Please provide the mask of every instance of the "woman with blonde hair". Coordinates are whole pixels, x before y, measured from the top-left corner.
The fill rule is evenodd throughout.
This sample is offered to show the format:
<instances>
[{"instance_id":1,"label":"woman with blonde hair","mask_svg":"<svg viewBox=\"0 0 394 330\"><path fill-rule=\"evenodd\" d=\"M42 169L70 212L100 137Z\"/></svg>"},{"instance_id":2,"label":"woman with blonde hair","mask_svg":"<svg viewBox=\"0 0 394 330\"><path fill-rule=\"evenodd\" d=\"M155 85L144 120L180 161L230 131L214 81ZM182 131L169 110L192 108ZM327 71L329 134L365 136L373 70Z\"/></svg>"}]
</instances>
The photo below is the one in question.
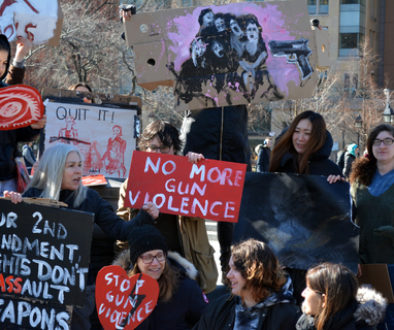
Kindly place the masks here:
<instances>
[{"instance_id":1,"label":"woman with blonde hair","mask_svg":"<svg viewBox=\"0 0 394 330\"><path fill-rule=\"evenodd\" d=\"M306 277L306 281L307 285L302 294L304 301L302 305L303 314L297 323L297 330L323 330L367 329L374 329L383 318L386 305L385 299L377 292L372 289L365 287L359 288L357 280L354 274L346 267L339 264L324 263L308 270Z\"/></svg>"},{"instance_id":2,"label":"woman with blonde hair","mask_svg":"<svg viewBox=\"0 0 394 330\"><path fill-rule=\"evenodd\" d=\"M90 316L94 311L94 298L95 280L98 272L102 267L111 263L113 259L113 245L115 239L127 240L130 236L131 229L137 224L151 224L158 216L159 212L156 206L152 203L145 204L140 212L129 222L125 222L115 214L110 203L100 197L97 192L82 185L82 157L79 151L75 146L67 144L57 144L45 150L32 179L23 197L31 197L48 198L66 203L69 209L79 210L94 213L95 226L93 232L86 235L93 235L89 270L87 275L86 300L80 303L83 307L73 309L72 324L72 329L90 329L91 325ZM6 192L5 196L10 197L14 203L22 201L22 196L14 192Z\"/></svg>"},{"instance_id":3,"label":"woman with blonde hair","mask_svg":"<svg viewBox=\"0 0 394 330\"><path fill-rule=\"evenodd\" d=\"M293 329L299 316L299 308L293 301L291 280L284 272L276 257L267 244L253 239L249 239L233 246L229 264L230 268L227 277L231 286L231 293L217 300L202 317L200 321L194 328L200 330L207 329L257 329L262 330Z\"/></svg>"}]
</instances>

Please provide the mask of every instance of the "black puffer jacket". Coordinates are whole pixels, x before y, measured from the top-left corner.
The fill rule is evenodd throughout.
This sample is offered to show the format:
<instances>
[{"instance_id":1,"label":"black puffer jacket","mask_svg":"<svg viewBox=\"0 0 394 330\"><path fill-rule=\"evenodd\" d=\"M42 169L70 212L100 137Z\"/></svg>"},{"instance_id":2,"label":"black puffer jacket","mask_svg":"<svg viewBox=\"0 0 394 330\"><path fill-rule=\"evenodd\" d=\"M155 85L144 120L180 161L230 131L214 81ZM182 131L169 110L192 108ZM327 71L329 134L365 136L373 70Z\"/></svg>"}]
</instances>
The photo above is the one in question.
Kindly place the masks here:
<instances>
[{"instance_id":1,"label":"black puffer jacket","mask_svg":"<svg viewBox=\"0 0 394 330\"><path fill-rule=\"evenodd\" d=\"M331 152L333 144L333 140L331 134L327 131L325 143L322 148L315 153L311 155L309 162L309 170L308 174L321 175L327 176L332 174L337 175L341 175L341 171L337 165L329 159ZM276 172L297 173L297 154L287 153L281 160L280 167Z\"/></svg>"},{"instance_id":2,"label":"black puffer jacket","mask_svg":"<svg viewBox=\"0 0 394 330\"><path fill-rule=\"evenodd\" d=\"M367 287L360 287L357 293L357 302L352 303L346 308L338 312L329 319L324 326L324 330L361 330L376 329L376 326L383 320L387 303L381 294L374 290ZM296 328L298 330L315 330L314 321L313 317L303 314L297 323Z\"/></svg>"},{"instance_id":3,"label":"black puffer jacket","mask_svg":"<svg viewBox=\"0 0 394 330\"><path fill-rule=\"evenodd\" d=\"M247 109L245 105L240 105L236 106L229 106L218 108L211 108L199 110L194 110L187 115L184 119L181 130L182 139L185 140L184 150L184 154L190 151L201 153L207 158L234 162L250 164L250 151L247 132L247 122L248 120Z\"/></svg>"},{"instance_id":4,"label":"black puffer jacket","mask_svg":"<svg viewBox=\"0 0 394 330\"><path fill-rule=\"evenodd\" d=\"M87 283L91 284L95 283L96 275L101 268L112 263L114 255L113 254L114 241L117 239L124 241L128 239L128 234L133 226L144 224L153 224L153 220L149 214L144 211L140 211L133 219L133 221L125 222L115 214L111 205L106 200L102 199L98 193L92 189L88 189L86 198L79 207L75 208L71 206L68 208L94 213L95 228L94 228L91 251L91 258ZM73 191L67 190L63 190L60 194L59 200L69 205L73 205L74 198ZM42 190L35 188L29 188L23 195L23 197L41 197Z\"/></svg>"}]
</instances>

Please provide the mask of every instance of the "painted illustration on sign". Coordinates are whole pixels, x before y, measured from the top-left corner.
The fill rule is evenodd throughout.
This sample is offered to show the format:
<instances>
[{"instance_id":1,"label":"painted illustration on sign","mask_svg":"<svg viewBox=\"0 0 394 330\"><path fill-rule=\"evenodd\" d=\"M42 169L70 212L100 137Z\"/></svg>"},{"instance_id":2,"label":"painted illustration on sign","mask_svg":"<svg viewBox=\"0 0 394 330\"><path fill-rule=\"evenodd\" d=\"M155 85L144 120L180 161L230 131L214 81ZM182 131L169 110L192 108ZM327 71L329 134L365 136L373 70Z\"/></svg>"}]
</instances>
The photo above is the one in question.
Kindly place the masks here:
<instances>
[{"instance_id":1,"label":"painted illustration on sign","mask_svg":"<svg viewBox=\"0 0 394 330\"><path fill-rule=\"evenodd\" d=\"M187 103L196 97L211 99L214 105L218 105L214 95L223 93L230 97L229 90L237 91L246 101L251 102L255 97L272 101L281 99L288 94L287 84L291 81L298 85L310 77L313 71L308 59L312 52L306 39L297 39L291 32L286 29L287 16L274 5L267 5L263 7L252 4L236 4L224 6L214 6L207 8L197 8L190 14L174 18L169 24L177 27L179 32L169 33L170 49L177 57L168 67L176 77L175 89L179 99ZM231 104L232 100L227 98L227 102ZM190 24L198 21L199 24Z\"/></svg>"},{"instance_id":2,"label":"painted illustration on sign","mask_svg":"<svg viewBox=\"0 0 394 330\"><path fill-rule=\"evenodd\" d=\"M43 105L40 93L34 88L26 85L16 85L12 86L4 87L0 89L0 130L10 130L28 126L40 119L43 115L44 111L44 105Z\"/></svg>"},{"instance_id":3,"label":"painted illustration on sign","mask_svg":"<svg viewBox=\"0 0 394 330\"><path fill-rule=\"evenodd\" d=\"M19 35L33 41L36 45L47 41L53 37L57 26L59 8L58 1L52 0L4 0L0 6L0 32L5 35L11 41Z\"/></svg>"},{"instance_id":4,"label":"painted illustration on sign","mask_svg":"<svg viewBox=\"0 0 394 330\"><path fill-rule=\"evenodd\" d=\"M83 175L94 175L101 174L107 177L125 178L129 170L132 153L136 146L136 141L134 129L134 121L138 110L113 108L107 108L96 105L78 104L66 104L54 102L48 102L46 106L47 123L45 130L45 148L54 143L66 143L75 145L83 155L84 161Z\"/></svg>"}]
</instances>

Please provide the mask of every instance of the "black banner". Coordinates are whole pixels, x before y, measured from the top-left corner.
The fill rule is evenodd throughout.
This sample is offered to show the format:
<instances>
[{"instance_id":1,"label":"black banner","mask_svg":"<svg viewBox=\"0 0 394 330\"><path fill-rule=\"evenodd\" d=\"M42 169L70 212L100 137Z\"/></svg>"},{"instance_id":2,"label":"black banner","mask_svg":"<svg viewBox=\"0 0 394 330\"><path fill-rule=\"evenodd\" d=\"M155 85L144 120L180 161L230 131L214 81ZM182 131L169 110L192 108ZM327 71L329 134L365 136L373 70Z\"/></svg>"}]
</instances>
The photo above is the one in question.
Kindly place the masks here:
<instances>
[{"instance_id":1,"label":"black banner","mask_svg":"<svg viewBox=\"0 0 394 330\"><path fill-rule=\"evenodd\" d=\"M0 323L17 325L23 327L53 329L57 327L67 329L62 326L69 321L70 315L65 306L78 305L83 300L90 258L90 253L93 225L93 214L85 212L24 203L14 204L7 200L0 200Z\"/></svg>"},{"instance_id":2,"label":"black banner","mask_svg":"<svg viewBox=\"0 0 394 330\"><path fill-rule=\"evenodd\" d=\"M351 201L348 183L343 182L328 184L326 177L314 175L300 175L281 173L247 173L246 176L239 218L234 230L234 243L252 237L267 242L282 264L288 267L300 269L305 269L325 261L344 264L355 272L357 271L358 257L358 229L350 220Z\"/></svg>"}]
</instances>

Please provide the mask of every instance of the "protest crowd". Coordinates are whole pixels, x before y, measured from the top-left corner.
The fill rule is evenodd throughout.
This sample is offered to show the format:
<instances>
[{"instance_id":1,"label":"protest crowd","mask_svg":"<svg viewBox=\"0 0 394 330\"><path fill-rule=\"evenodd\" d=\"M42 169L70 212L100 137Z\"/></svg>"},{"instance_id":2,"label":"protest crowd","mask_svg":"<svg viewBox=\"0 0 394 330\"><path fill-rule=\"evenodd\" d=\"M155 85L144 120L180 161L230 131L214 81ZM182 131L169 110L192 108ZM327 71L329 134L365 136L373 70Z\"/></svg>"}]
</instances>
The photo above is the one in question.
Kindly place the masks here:
<instances>
[{"instance_id":1,"label":"protest crowd","mask_svg":"<svg viewBox=\"0 0 394 330\"><path fill-rule=\"evenodd\" d=\"M306 268L301 261L303 257L294 252L287 260L276 252L278 244L283 246L279 251L292 249L291 238L269 234L265 242L245 233L239 241L241 224L229 221L218 221L218 238L220 245L220 265L216 265L213 248L210 244L204 219L193 214L184 215L194 207L178 206L186 212L162 213L156 199L150 194L137 209L130 206L132 178L126 176L120 188L117 211L95 190L82 185L85 159L77 144L66 141L79 138L72 132L72 122L61 140L44 150L37 161L28 144L24 148L32 174L27 187L18 185L17 143L34 141L50 124L45 115L27 127L0 131L0 194L18 207L28 198L46 198L60 203L71 212L83 211L91 214L94 222L89 233L82 234L92 237L88 268L84 274L83 297L70 311L71 321L65 316L57 318L59 329L107 329L101 320L104 316L116 323L117 329L125 328L137 319L137 329L319 329L394 329L394 302L370 285L361 284L363 265L378 264L386 265L389 283L394 284L394 127L388 124L379 124L368 133L365 155L358 155L358 145L350 143L342 157L342 168L329 159L333 145L333 139L321 114L310 110L299 113L287 127L274 138L270 135L259 152L257 171L252 170L247 133L247 105L231 105L224 107L206 108L186 114L180 130L164 120L157 119L146 125L138 138L138 150L152 157L182 156L194 169L210 160L245 164L247 182L256 178L316 178L320 183L314 194L321 204L335 202L335 193L324 201L324 191L344 191L344 220L359 231L359 246L356 264L346 264L339 247L335 259L314 261ZM137 280L128 298L133 308L131 312L122 314L123 299L118 305L120 311L106 309L98 302L99 273L108 266L116 266L124 277ZM18 38L15 57L12 61L10 44L5 35L0 35L0 88L22 83L25 69L23 59L32 46L28 39ZM21 307L13 312L0 295L0 329L29 329L24 320L29 320L29 313ZM124 172L124 159L114 158L111 152L112 146L125 147L121 128L114 126L107 150L100 161L117 173ZM233 18L202 10L198 40L204 40L204 33L215 24L236 24ZM0 294L27 292L22 280L4 278L6 262L0 259ZM149 305L143 297L150 297L149 287L143 296L137 293L144 275L153 278L158 285L156 302ZM216 181L216 185L227 184L237 186L236 170ZM93 90L83 82L70 86L70 90L89 94ZM122 20L129 21L133 19L130 8L125 6L121 11ZM256 195L268 194L273 187L260 186L254 190ZM259 199L246 205L241 205L241 209L257 210ZM20 274L27 275L30 261L22 264ZM219 204L209 204L211 214L219 213ZM274 214L279 214L275 203L265 199ZM291 209L292 205L284 198L280 208ZM313 203L305 199L301 207L308 209ZM267 233L270 228L247 224ZM276 87L270 84L271 94L278 98ZM260 78L267 83L272 79L268 74ZM196 196L203 190L202 186L193 190ZM41 246L39 255L46 257L45 249ZM179 185L170 189L181 191L183 186ZM250 19L248 25L251 29L256 23ZM5 218L2 212L1 226L5 226ZM12 228L12 220L7 220L7 228ZM86 103L95 102L90 98L83 98ZM217 283L220 271L223 283ZM240 217L239 222L253 220ZM351 203L346 203L346 196L351 197ZM100 284L100 290L106 290L106 286ZM108 272L104 277L110 284ZM228 203L226 213L232 210ZM1 241L2 249L8 244Z\"/></svg>"}]
</instances>

